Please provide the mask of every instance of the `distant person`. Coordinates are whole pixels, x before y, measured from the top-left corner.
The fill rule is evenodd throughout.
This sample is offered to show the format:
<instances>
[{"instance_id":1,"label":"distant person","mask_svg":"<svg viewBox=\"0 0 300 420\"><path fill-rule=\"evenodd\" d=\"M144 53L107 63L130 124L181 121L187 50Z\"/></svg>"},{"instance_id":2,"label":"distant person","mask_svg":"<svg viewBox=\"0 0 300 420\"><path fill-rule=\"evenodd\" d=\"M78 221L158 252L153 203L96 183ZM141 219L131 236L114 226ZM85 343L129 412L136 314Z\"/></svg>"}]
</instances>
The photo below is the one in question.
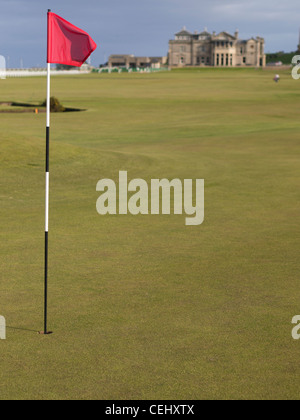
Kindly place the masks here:
<instances>
[{"instance_id":1,"label":"distant person","mask_svg":"<svg viewBox=\"0 0 300 420\"><path fill-rule=\"evenodd\" d=\"M277 73L277 76L276 74L273 80L277 83L279 82L280 78L280 77Z\"/></svg>"}]
</instances>

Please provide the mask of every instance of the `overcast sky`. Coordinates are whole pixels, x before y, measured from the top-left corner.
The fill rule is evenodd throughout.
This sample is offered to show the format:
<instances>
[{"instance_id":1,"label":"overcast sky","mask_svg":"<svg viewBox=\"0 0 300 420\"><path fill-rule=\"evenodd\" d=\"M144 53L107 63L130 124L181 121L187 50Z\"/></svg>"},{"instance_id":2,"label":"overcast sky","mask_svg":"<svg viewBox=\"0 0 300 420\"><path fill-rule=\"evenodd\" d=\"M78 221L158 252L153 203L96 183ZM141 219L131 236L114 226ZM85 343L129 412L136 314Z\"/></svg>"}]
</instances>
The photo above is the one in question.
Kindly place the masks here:
<instances>
[{"instance_id":1,"label":"overcast sky","mask_svg":"<svg viewBox=\"0 0 300 420\"><path fill-rule=\"evenodd\" d=\"M300 22L300 0L153 0L0 0L0 54L8 58L10 67L20 67L22 62L24 67L45 66L46 48L46 13L48 8L90 33L99 46L92 58L92 64L98 65L106 61L110 54L128 54L158 56L167 55L169 39L184 26L192 32L206 29L219 32L225 30L233 34L239 28L241 39L259 35L266 39L266 52L282 51L295 51L298 43Z\"/></svg>"}]
</instances>

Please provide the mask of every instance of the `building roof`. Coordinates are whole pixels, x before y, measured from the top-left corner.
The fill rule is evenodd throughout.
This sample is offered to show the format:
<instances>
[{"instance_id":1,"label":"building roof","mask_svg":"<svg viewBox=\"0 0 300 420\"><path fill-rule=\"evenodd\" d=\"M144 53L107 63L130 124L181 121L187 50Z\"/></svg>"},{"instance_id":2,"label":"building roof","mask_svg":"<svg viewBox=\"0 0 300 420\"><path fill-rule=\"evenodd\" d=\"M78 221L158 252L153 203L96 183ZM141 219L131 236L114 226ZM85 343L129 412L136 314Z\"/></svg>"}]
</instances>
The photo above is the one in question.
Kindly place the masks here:
<instances>
[{"instance_id":1,"label":"building roof","mask_svg":"<svg viewBox=\"0 0 300 420\"><path fill-rule=\"evenodd\" d=\"M207 31L206 30L198 34L200 36L211 36L211 34Z\"/></svg>"},{"instance_id":2,"label":"building roof","mask_svg":"<svg viewBox=\"0 0 300 420\"><path fill-rule=\"evenodd\" d=\"M179 32L174 35L179 36L190 36L193 34L187 30L186 27L182 27L184 28Z\"/></svg>"},{"instance_id":3,"label":"building roof","mask_svg":"<svg viewBox=\"0 0 300 420\"><path fill-rule=\"evenodd\" d=\"M229 40L234 40L236 39L235 36L232 35L225 31L224 31L219 34L215 36L215 39L220 40L226 40L231 39Z\"/></svg>"}]
</instances>

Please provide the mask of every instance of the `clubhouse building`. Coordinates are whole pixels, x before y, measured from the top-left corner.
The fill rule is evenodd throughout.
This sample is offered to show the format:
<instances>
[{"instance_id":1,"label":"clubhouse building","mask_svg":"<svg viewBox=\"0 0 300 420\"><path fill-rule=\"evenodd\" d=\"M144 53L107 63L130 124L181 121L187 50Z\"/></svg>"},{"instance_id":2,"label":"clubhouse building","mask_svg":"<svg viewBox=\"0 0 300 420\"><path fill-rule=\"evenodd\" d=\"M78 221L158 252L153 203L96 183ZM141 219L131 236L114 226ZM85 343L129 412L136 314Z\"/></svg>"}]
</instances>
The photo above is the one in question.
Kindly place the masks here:
<instances>
[{"instance_id":1,"label":"clubhouse building","mask_svg":"<svg viewBox=\"0 0 300 420\"><path fill-rule=\"evenodd\" d=\"M238 30L233 36L227 32L222 32L218 34L216 32L210 33L206 30L200 33L197 32L191 33L184 27L180 32L175 35L175 40L169 41L169 66L174 67L199 66L230 67L266 67L266 57L264 51L264 47L265 43L264 39L260 37L252 38L248 40L240 40Z\"/></svg>"}]
</instances>

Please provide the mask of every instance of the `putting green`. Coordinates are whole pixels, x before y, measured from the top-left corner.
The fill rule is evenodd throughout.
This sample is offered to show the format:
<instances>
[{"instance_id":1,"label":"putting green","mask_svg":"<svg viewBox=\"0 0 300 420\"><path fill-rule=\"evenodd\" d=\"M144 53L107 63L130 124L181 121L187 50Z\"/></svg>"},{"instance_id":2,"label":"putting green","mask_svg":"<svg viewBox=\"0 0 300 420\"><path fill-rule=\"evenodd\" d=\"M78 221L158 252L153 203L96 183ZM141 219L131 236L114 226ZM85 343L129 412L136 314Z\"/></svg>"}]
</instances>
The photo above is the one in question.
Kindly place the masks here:
<instances>
[{"instance_id":1,"label":"putting green","mask_svg":"<svg viewBox=\"0 0 300 420\"><path fill-rule=\"evenodd\" d=\"M8 339L0 341L0 399L299 399L299 364L300 342L292 340L292 317L300 313L299 273L299 104L300 82L293 80L289 72L282 72L280 84L273 83L273 72L248 69L218 70L195 69L152 74L123 74L52 77L52 92L65 106L86 109L83 113L53 114L51 124L51 155L50 174L51 192L49 238L49 327L55 333L45 338L36 333L43 328L43 287L45 114L0 114L1 133L0 146L0 276L1 280L0 315L6 317ZM96 183L103 178L118 180L119 170L127 171L130 179L141 178L149 182L154 178L205 179L205 223L197 227L186 227L182 216L100 216L96 210ZM46 80L42 78L1 80L1 101L40 103L46 96Z\"/></svg>"}]
</instances>

